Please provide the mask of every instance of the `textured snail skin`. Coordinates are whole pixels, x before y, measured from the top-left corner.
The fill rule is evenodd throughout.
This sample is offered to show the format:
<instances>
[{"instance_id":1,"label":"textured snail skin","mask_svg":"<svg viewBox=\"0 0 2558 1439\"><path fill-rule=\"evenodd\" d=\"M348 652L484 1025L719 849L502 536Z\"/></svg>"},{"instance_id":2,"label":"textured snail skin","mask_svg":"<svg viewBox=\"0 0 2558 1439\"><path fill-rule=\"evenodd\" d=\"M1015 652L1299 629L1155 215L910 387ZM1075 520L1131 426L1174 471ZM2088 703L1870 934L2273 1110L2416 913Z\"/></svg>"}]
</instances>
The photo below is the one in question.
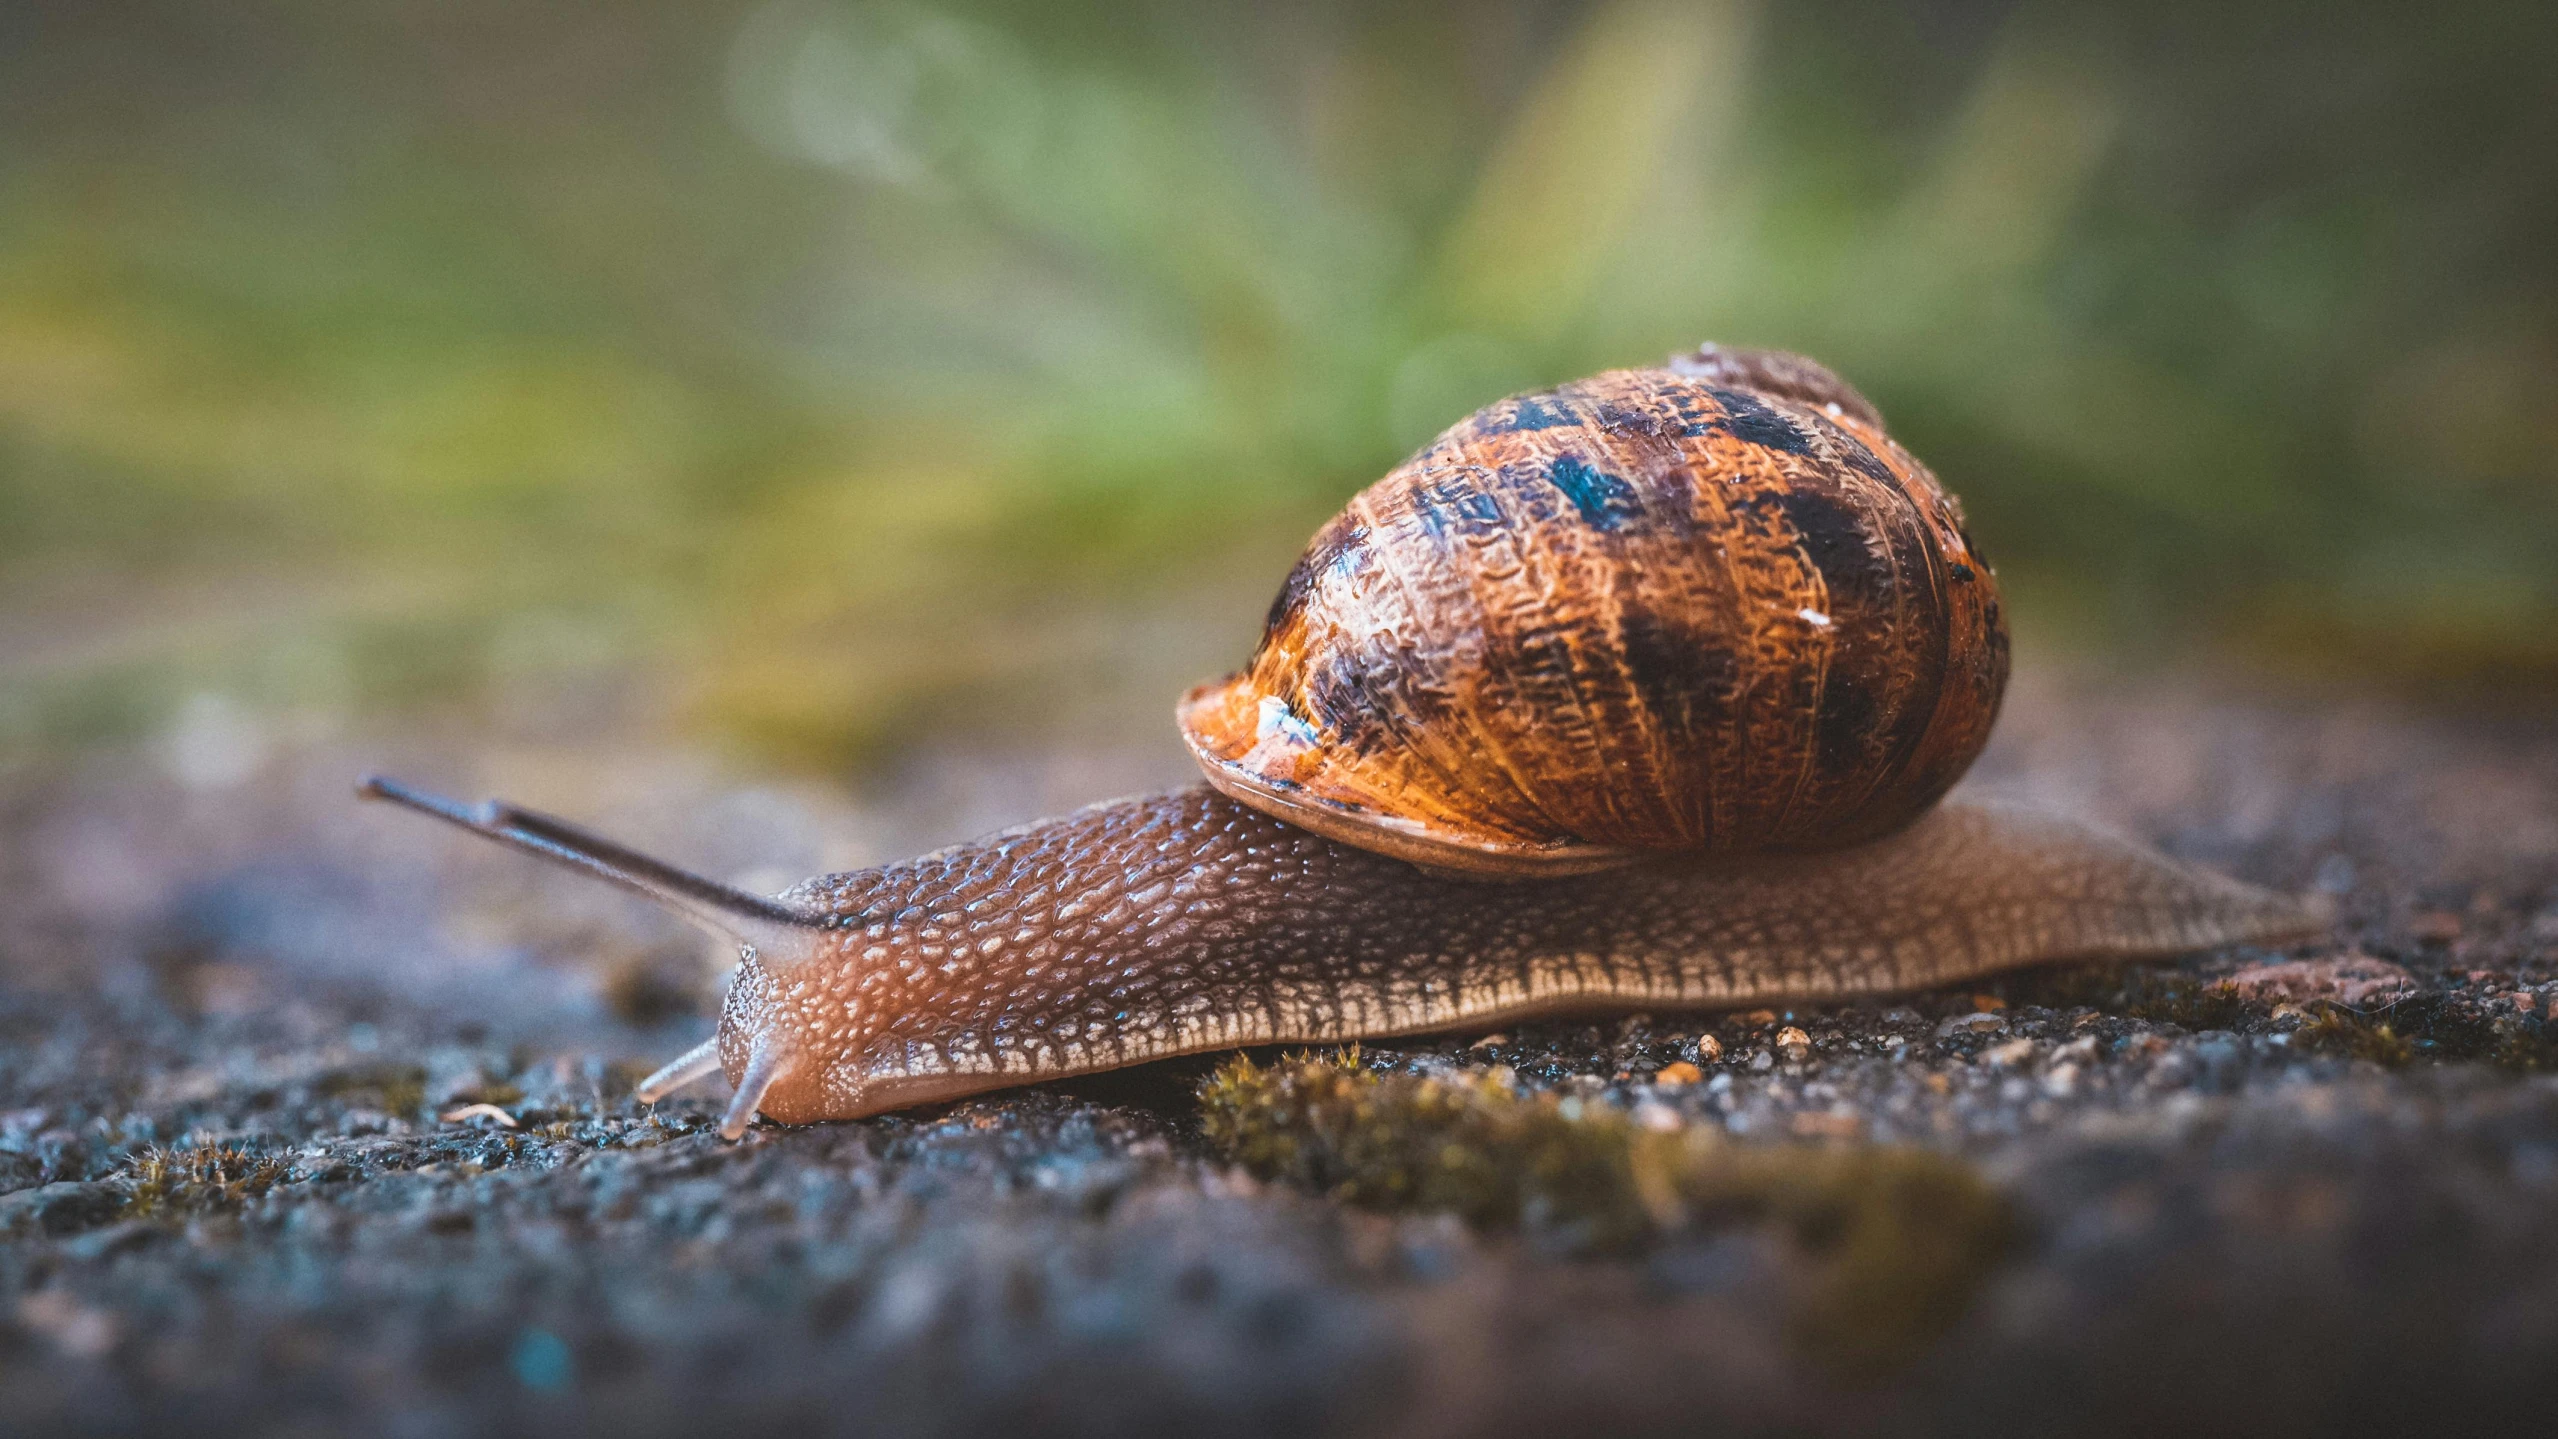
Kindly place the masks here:
<instances>
[{"instance_id":1,"label":"textured snail skin","mask_svg":"<svg viewBox=\"0 0 2558 1439\"><path fill-rule=\"evenodd\" d=\"M1884 839L1828 853L1652 859L1604 873L1529 884L1488 884L1441 876L1306 832L1200 786L1106 804L898 864L806 882L780 899L829 918L821 943L795 963L750 953L735 977L716 1039L720 1067L741 1092L732 1133L756 1110L785 1123L837 1119L1190 1052L1264 1043L1322 1043L1577 1012L1834 1000L1931 987L2053 958L2163 955L2311 932L2320 919L2300 902L2195 868L2081 823L2020 808L1948 802Z\"/></svg>"},{"instance_id":2,"label":"textured snail skin","mask_svg":"<svg viewBox=\"0 0 2558 1439\"><path fill-rule=\"evenodd\" d=\"M1439 868L1528 877L1605 867L1646 851L1814 849L1855 843L1902 827L1958 778L1985 744L2008 674L2007 638L1996 580L1967 537L1957 503L1844 381L1800 355L1707 347L1658 367L1615 371L1486 406L1357 496L1317 535L1281 592L1247 669L1186 697L1179 722L1210 783L1240 800L1332 837Z\"/></svg>"}]
</instances>

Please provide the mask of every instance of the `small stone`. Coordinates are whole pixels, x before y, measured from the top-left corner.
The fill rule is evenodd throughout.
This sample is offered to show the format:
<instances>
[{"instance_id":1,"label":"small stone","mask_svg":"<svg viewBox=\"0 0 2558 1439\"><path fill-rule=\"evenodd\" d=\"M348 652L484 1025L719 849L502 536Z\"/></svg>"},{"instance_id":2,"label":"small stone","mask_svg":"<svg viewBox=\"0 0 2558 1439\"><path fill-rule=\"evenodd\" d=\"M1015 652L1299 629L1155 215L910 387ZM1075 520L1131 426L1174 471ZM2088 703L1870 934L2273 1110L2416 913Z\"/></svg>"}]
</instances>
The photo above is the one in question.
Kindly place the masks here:
<instances>
[{"instance_id":1,"label":"small stone","mask_svg":"<svg viewBox=\"0 0 2558 1439\"><path fill-rule=\"evenodd\" d=\"M1482 1051L1508 1044L1510 1039L1506 1033L1496 1032L1483 1036L1468 1046L1471 1051Z\"/></svg>"},{"instance_id":2,"label":"small stone","mask_svg":"<svg viewBox=\"0 0 2558 1439\"><path fill-rule=\"evenodd\" d=\"M0 1198L0 1237L66 1234L105 1221L122 1208L125 1196L121 1190L106 1184L64 1181L19 1191Z\"/></svg>"},{"instance_id":3,"label":"small stone","mask_svg":"<svg viewBox=\"0 0 2558 1439\"><path fill-rule=\"evenodd\" d=\"M144 1247L162 1237L165 1232L158 1226L145 1220L130 1220L86 1233L64 1241L62 1248L64 1253L74 1258L91 1262Z\"/></svg>"},{"instance_id":4,"label":"small stone","mask_svg":"<svg viewBox=\"0 0 2558 1439\"><path fill-rule=\"evenodd\" d=\"M114 1314L82 1303L77 1297L62 1289L46 1289L25 1295L17 1304L17 1318L24 1327L50 1339L59 1351L72 1358L97 1358L114 1348L118 1338L118 1328Z\"/></svg>"},{"instance_id":5,"label":"small stone","mask_svg":"<svg viewBox=\"0 0 2558 1439\"><path fill-rule=\"evenodd\" d=\"M1771 1009L1758 1009L1746 1013L1740 1016L1742 1022L1754 1028L1765 1027L1776 1023L1779 1015Z\"/></svg>"},{"instance_id":6,"label":"small stone","mask_svg":"<svg viewBox=\"0 0 2558 1439\"><path fill-rule=\"evenodd\" d=\"M1773 1042L1780 1057L1789 1062L1800 1062L1809 1057L1811 1050L1810 1035L1798 1027L1789 1026L1780 1030Z\"/></svg>"},{"instance_id":7,"label":"small stone","mask_svg":"<svg viewBox=\"0 0 2558 1439\"><path fill-rule=\"evenodd\" d=\"M1699 1038L1696 1045L1697 1063L1704 1064L1718 1062L1723 1058L1724 1048L1719 1038L1710 1033Z\"/></svg>"},{"instance_id":8,"label":"small stone","mask_svg":"<svg viewBox=\"0 0 2558 1439\"><path fill-rule=\"evenodd\" d=\"M2333 958L2254 965L2235 972L2226 982L2244 999L2259 1001L2328 999L2350 1007L2360 1007L2377 998L2389 998L2411 992L2418 986L2413 976L2403 968L2357 951Z\"/></svg>"},{"instance_id":9,"label":"small stone","mask_svg":"<svg viewBox=\"0 0 2558 1439\"><path fill-rule=\"evenodd\" d=\"M1651 1132L1674 1132L1684 1126L1684 1121L1676 1109L1657 1101L1645 1101L1635 1106L1630 1117L1638 1127Z\"/></svg>"},{"instance_id":10,"label":"small stone","mask_svg":"<svg viewBox=\"0 0 2558 1439\"><path fill-rule=\"evenodd\" d=\"M1652 1081L1655 1085L1667 1087L1681 1087L1697 1083L1703 1078L1702 1071L1695 1065L1684 1062L1673 1062L1657 1072Z\"/></svg>"},{"instance_id":11,"label":"small stone","mask_svg":"<svg viewBox=\"0 0 2558 1439\"><path fill-rule=\"evenodd\" d=\"M1948 1018L1938 1026L1938 1033L1942 1038L1967 1034L1984 1034L2003 1029L2006 1022L1999 1014L1987 1012L1977 1012Z\"/></svg>"},{"instance_id":12,"label":"small stone","mask_svg":"<svg viewBox=\"0 0 2558 1439\"><path fill-rule=\"evenodd\" d=\"M1864 1119L1855 1113L1830 1112L1826 1113L1797 1113L1790 1118L1789 1127L1796 1136L1806 1138L1851 1139L1861 1137L1864 1131Z\"/></svg>"},{"instance_id":13,"label":"small stone","mask_svg":"<svg viewBox=\"0 0 2558 1439\"><path fill-rule=\"evenodd\" d=\"M2035 1047L2032 1039L2018 1038L1986 1049L1979 1055L1980 1061L1996 1067L2012 1067L2026 1062L2031 1059Z\"/></svg>"}]
</instances>

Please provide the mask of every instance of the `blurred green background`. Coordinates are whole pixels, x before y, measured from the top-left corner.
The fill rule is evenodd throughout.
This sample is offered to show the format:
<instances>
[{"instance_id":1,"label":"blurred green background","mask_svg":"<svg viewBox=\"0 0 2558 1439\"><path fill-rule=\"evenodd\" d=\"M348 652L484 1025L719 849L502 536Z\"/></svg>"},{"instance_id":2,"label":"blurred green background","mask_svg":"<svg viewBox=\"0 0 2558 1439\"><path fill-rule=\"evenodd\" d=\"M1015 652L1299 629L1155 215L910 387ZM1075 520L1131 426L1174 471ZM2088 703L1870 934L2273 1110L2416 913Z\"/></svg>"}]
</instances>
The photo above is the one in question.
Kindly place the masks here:
<instances>
[{"instance_id":1,"label":"blurred green background","mask_svg":"<svg viewBox=\"0 0 2558 1439\"><path fill-rule=\"evenodd\" d=\"M0 6L0 753L23 756L153 730L190 705L326 728L351 716L502 725L526 702L561 725L640 722L779 762L849 772L922 736L1163 725L1177 685L1239 661L1294 550L1333 506L1462 413L1498 395L1714 339L1804 349L1849 375L1966 500L2033 647L2531 700L2558 681L2558 6L1871 3L1345 4L312 3Z\"/></svg>"}]
</instances>

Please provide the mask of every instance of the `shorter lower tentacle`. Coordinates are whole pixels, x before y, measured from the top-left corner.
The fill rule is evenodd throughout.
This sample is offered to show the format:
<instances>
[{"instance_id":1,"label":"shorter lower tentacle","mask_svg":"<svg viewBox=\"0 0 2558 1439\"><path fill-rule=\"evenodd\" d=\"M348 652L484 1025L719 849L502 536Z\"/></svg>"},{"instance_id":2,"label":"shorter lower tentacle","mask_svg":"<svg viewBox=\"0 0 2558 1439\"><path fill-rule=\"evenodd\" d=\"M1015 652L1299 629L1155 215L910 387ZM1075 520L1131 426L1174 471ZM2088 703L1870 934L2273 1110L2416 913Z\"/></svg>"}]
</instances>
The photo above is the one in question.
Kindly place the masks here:
<instances>
[{"instance_id":1,"label":"shorter lower tentacle","mask_svg":"<svg viewBox=\"0 0 2558 1439\"><path fill-rule=\"evenodd\" d=\"M747 1066L724 1114L720 1128L721 1137L731 1140L741 1138L754 1119L766 1095L782 1075L783 1063L780 1053L770 1045L759 1044L752 1053Z\"/></svg>"}]
</instances>

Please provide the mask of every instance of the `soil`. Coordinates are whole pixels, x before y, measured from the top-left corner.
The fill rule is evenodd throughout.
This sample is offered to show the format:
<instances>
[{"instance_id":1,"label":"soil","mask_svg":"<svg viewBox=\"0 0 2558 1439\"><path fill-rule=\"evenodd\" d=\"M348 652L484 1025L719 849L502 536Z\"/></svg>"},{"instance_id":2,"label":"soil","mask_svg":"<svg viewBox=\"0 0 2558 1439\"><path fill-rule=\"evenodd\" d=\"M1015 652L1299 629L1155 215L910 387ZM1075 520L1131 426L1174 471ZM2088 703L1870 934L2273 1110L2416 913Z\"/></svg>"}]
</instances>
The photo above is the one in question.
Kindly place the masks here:
<instances>
[{"instance_id":1,"label":"soil","mask_svg":"<svg viewBox=\"0 0 2558 1439\"><path fill-rule=\"evenodd\" d=\"M1445 1212L1359 1205L1248 1172L1203 1135L1197 1092L1216 1055L860 1122L714 1136L717 1083L649 1108L629 1098L633 1077L705 1036L716 987L693 940L626 901L350 797L354 775L377 764L452 788L501 790L748 883L882 858L1178 773L1164 754L929 754L868 799L742 783L695 756L624 746L480 754L407 736L281 744L247 780L137 749L0 775L0 1429L10 1433L1012 1433L2085 1432L2441 1430L2545 1417L2558 1314L2558 726L2333 697L2268 699L2205 686L2028 680L1973 783L2099 817L2250 879L2337 897L2335 938L2281 953L2236 950L2134 973L2058 972L1817 1012L1641 1016L1366 1045L1372 1070L1461 1078L1506 1065L1516 1087L1661 1128L1711 1126L1745 1144L1919 1148L1968 1165L2014 1213L2016 1238L1918 1355L1883 1372L1841 1372L1787 1326L1812 1273L1760 1224L1699 1220L1594 1257L1537 1217L1473 1226Z\"/></svg>"}]
</instances>

